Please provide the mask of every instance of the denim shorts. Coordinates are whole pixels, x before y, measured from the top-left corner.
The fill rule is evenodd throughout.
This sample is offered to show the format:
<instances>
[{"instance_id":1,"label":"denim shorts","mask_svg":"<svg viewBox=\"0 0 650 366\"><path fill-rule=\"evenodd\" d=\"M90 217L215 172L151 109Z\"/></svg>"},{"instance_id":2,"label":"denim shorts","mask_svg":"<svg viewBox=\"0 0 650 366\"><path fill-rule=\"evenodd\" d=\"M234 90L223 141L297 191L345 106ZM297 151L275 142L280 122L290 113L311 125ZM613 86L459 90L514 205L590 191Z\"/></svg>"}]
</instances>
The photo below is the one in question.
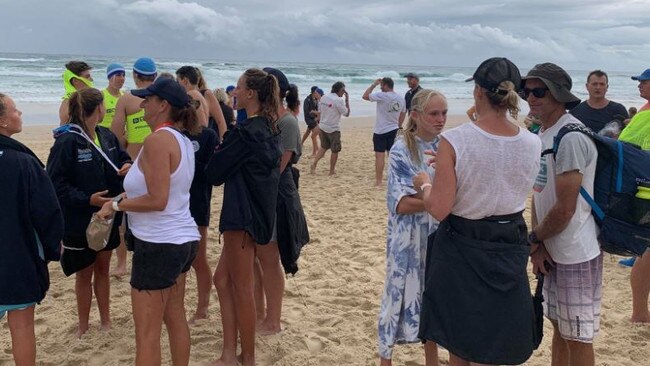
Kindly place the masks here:
<instances>
[{"instance_id":1,"label":"denim shorts","mask_svg":"<svg viewBox=\"0 0 650 366\"><path fill-rule=\"evenodd\" d=\"M191 241L183 244L153 243L141 240L133 236L133 255L130 285L137 290L161 290L171 287L175 284L178 277L189 270L198 250L198 241Z\"/></svg>"}]
</instances>

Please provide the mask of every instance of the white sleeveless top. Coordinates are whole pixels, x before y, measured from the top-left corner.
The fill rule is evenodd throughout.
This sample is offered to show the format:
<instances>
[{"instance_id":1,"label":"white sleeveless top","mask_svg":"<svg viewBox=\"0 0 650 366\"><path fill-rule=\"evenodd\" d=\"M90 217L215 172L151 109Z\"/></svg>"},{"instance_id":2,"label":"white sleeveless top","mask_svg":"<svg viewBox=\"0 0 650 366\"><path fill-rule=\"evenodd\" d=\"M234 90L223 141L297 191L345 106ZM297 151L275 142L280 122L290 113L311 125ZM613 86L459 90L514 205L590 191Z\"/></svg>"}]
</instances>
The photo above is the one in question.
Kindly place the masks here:
<instances>
[{"instance_id":1,"label":"white sleeveless top","mask_svg":"<svg viewBox=\"0 0 650 366\"><path fill-rule=\"evenodd\" d=\"M522 128L517 135L508 137L492 135L470 122L440 134L452 145L456 155L455 169L457 181L456 198L451 213L455 215L474 220L497 215L505 215L524 211L528 195L531 191L540 166L541 142L537 136Z\"/></svg>"},{"instance_id":2,"label":"white sleeveless top","mask_svg":"<svg viewBox=\"0 0 650 366\"><path fill-rule=\"evenodd\" d=\"M170 132L176 139L179 145L181 154L180 162L176 170L171 174L168 200L167 205L163 211L140 212L128 212L129 227L135 237L141 240L153 243L182 244L200 239L200 235L196 224L190 213L189 207L190 189L194 175L195 163L194 149L191 141L175 129L168 127L161 128ZM139 167L139 154L129 171L124 180L124 188L128 198L136 198L147 193L145 178Z\"/></svg>"}]
</instances>

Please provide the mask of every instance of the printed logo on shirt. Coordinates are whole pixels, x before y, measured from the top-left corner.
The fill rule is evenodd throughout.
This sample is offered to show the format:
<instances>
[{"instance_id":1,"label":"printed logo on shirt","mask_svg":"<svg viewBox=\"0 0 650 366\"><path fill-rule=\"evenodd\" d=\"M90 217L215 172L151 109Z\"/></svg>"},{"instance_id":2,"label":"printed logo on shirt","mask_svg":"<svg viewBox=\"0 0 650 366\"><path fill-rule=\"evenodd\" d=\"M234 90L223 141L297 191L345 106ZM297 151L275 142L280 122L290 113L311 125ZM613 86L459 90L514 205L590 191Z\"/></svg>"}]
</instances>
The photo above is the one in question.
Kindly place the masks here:
<instances>
[{"instance_id":1,"label":"printed logo on shirt","mask_svg":"<svg viewBox=\"0 0 650 366\"><path fill-rule=\"evenodd\" d=\"M546 155L541 157L540 164L540 170L536 178L533 189L534 191L539 193L542 192L546 185L548 176L547 173L547 159L546 161L547 156Z\"/></svg>"},{"instance_id":2,"label":"printed logo on shirt","mask_svg":"<svg viewBox=\"0 0 650 366\"><path fill-rule=\"evenodd\" d=\"M4 154L4 151L2 150L0 150L0 156L1 158Z\"/></svg>"},{"instance_id":3,"label":"printed logo on shirt","mask_svg":"<svg viewBox=\"0 0 650 366\"><path fill-rule=\"evenodd\" d=\"M401 105L399 101L395 101L389 105L388 112L397 112L401 110Z\"/></svg>"},{"instance_id":4,"label":"printed logo on shirt","mask_svg":"<svg viewBox=\"0 0 650 366\"><path fill-rule=\"evenodd\" d=\"M200 145L198 141L192 141L193 148L194 152L198 152L200 149Z\"/></svg>"},{"instance_id":5,"label":"printed logo on shirt","mask_svg":"<svg viewBox=\"0 0 650 366\"><path fill-rule=\"evenodd\" d=\"M78 157L77 162L85 162L92 161L92 150L88 148L84 149L78 149L78 153L77 151Z\"/></svg>"}]
</instances>

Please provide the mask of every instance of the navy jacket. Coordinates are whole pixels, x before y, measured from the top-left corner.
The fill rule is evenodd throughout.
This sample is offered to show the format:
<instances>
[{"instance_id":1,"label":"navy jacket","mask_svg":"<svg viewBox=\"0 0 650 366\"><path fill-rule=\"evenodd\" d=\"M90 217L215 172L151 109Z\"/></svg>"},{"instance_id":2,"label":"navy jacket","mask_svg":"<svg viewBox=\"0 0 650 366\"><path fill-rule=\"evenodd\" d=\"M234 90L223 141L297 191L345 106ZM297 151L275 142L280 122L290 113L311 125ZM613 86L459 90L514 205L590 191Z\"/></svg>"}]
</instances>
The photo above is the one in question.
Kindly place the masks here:
<instances>
[{"instance_id":1,"label":"navy jacket","mask_svg":"<svg viewBox=\"0 0 650 366\"><path fill-rule=\"evenodd\" d=\"M0 266L0 305L11 305L42 301L49 287L49 277L47 261L57 261L60 255L60 241L63 235L63 216L53 187L41 163L31 150L20 143L8 137L0 135L0 190L2 197L0 204Z\"/></svg>"},{"instance_id":2,"label":"navy jacket","mask_svg":"<svg viewBox=\"0 0 650 366\"><path fill-rule=\"evenodd\" d=\"M233 130L227 132L222 143L217 149L207 165L205 170L207 181L211 184L218 186L225 183L224 193L219 228L220 232L239 230L244 230L250 234L257 244L267 244L270 240L273 232L278 194L279 176L279 166L281 154L279 135L272 132L268 118L256 116L239 123Z\"/></svg>"},{"instance_id":3,"label":"navy jacket","mask_svg":"<svg viewBox=\"0 0 650 366\"><path fill-rule=\"evenodd\" d=\"M85 232L93 212L99 211L100 207L90 206L90 198L93 193L108 190L107 197L113 197L123 192L122 184L123 180L87 140L76 134L68 132L58 137L51 149L47 164L47 171L56 190L57 195L65 216L65 236L85 236ZM122 150L116 137L108 128L97 126L96 131L102 150L118 168L131 160L128 154ZM115 220L116 225L120 220Z\"/></svg>"}]
</instances>

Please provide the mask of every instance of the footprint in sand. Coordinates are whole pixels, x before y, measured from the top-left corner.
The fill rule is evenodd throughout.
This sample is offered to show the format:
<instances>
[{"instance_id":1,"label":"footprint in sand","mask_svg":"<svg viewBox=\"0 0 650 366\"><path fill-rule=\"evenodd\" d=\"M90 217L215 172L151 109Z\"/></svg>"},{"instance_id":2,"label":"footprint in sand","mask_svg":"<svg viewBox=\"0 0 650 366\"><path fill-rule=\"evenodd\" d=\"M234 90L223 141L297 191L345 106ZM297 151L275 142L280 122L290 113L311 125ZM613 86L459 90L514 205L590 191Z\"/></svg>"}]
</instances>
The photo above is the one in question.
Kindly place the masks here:
<instances>
[{"instance_id":1,"label":"footprint in sand","mask_svg":"<svg viewBox=\"0 0 650 366\"><path fill-rule=\"evenodd\" d=\"M316 336L314 335L306 335L304 342L306 346L310 353L315 354L316 354L322 351L325 347L325 345L323 341Z\"/></svg>"}]
</instances>

